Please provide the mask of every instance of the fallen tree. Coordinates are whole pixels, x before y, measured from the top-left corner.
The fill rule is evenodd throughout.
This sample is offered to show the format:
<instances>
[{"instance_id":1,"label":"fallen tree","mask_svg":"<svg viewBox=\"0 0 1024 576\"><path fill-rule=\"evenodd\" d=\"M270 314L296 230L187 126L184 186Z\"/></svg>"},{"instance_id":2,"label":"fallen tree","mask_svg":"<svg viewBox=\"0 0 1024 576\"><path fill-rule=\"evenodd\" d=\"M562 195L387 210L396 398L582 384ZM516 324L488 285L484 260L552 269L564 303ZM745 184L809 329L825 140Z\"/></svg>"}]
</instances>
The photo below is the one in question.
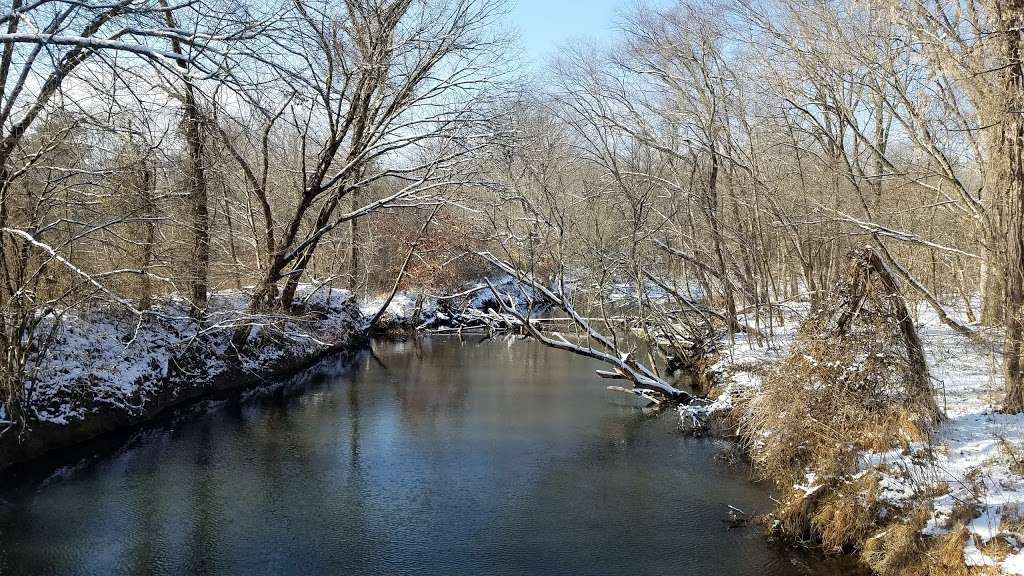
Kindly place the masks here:
<instances>
[{"instance_id":1,"label":"fallen tree","mask_svg":"<svg viewBox=\"0 0 1024 576\"><path fill-rule=\"evenodd\" d=\"M601 361L613 367L610 371L598 370L597 375L603 378L622 380L632 383L629 388L614 386L609 389L627 391L655 403L689 403L694 399L693 395L677 388L650 367L636 361L631 354L622 352L616 344L593 326L584 315L579 314L565 293L564 286L556 291L549 288L529 274L500 259L490 252L478 252L479 256L502 272L517 279L519 283L532 289L533 293L542 298L550 305L565 312L573 325L585 334L587 344L571 341L558 332L544 332L528 313L517 309L514 303L502 298L500 292L488 281L488 285L499 305L502 313L515 320L525 333L544 345Z\"/></svg>"}]
</instances>

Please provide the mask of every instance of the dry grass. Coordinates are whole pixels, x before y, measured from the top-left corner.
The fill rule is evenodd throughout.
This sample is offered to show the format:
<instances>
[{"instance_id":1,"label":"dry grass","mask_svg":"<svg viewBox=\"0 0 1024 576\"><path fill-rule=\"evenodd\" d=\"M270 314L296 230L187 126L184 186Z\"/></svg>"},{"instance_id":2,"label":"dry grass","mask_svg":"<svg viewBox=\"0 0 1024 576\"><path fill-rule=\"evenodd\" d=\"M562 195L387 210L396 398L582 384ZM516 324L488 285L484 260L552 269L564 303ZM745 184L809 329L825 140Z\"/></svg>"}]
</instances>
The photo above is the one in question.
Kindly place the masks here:
<instances>
[{"instance_id":1,"label":"dry grass","mask_svg":"<svg viewBox=\"0 0 1024 576\"><path fill-rule=\"evenodd\" d=\"M977 569L972 569L965 564L964 557L964 544L967 537L967 529L961 524L944 537L936 540L930 547L927 553L923 555L923 563L927 571L922 573L933 574L937 576L967 576L986 573Z\"/></svg>"},{"instance_id":2,"label":"dry grass","mask_svg":"<svg viewBox=\"0 0 1024 576\"><path fill-rule=\"evenodd\" d=\"M810 527L815 538L825 549L838 552L855 548L863 541L875 526L877 513L878 478L873 474L868 474L854 480L841 482L831 490L827 490L814 507L810 520Z\"/></svg>"},{"instance_id":3,"label":"dry grass","mask_svg":"<svg viewBox=\"0 0 1024 576\"><path fill-rule=\"evenodd\" d=\"M820 489L809 495L798 489L791 491L788 497L778 505L773 517L780 522L784 534L801 541L815 543L828 553L842 553L857 549L877 528L878 504L878 475L872 473L853 479L844 479L831 484L822 485Z\"/></svg>"},{"instance_id":4,"label":"dry grass","mask_svg":"<svg viewBox=\"0 0 1024 576\"><path fill-rule=\"evenodd\" d=\"M907 335L903 301L865 267L865 260L856 258L848 281L837 290L837 297L801 325L789 356L766 375L761 392L739 401L737 408L738 426L757 473L789 495L779 506L776 513L786 536L816 542L829 551L861 550L865 561L881 574L915 573L906 571L929 545L917 537L923 512L917 510L907 519L881 528L878 475L872 472L858 474L858 456L864 452L909 451L913 443L926 441L930 428L939 419L916 334ZM793 486L810 482L821 487L810 494Z\"/></svg>"},{"instance_id":5,"label":"dry grass","mask_svg":"<svg viewBox=\"0 0 1024 576\"><path fill-rule=\"evenodd\" d=\"M1021 505L1018 504L1018 509L1014 511L1010 509L1004 509L1000 525L1000 530L1005 533L1012 534L1024 535L1024 514L1021 510Z\"/></svg>"},{"instance_id":6,"label":"dry grass","mask_svg":"<svg viewBox=\"0 0 1024 576\"><path fill-rule=\"evenodd\" d=\"M877 573L884 576L923 574L928 573L919 571L922 557L928 545L920 536L920 531L924 526L929 516L927 508L922 507L915 510L907 516L906 521L897 521L867 539L864 543L861 558L867 566ZM962 554L962 542L960 548Z\"/></svg>"},{"instance_id":7,"label":"dry grass","mask_svg":"<svg viewBox=\"0 0 1024 576\"><path fill-rule=\"evenodd\" d=\"M1000 447L1002 452L1006 456L1009 470L1017 475L1024 476L1024 450L1019 446L1014 444L1005 438L1000 437Z\"/></svg>"},{"instance_id":8,"label":"dry grass","mask_svg":"<svg viewBox=\"0 0 1024 576\"><path fill-rule=\"evenodd\" d=\"M928 512L926 508L918 508L908 516L907 521L894 523L866 541L861 557L865 564L880 576L995 576L1000 573L996 567L970 567L965 564L964 547L968 533L963 523L959 523L948 533L942 537L927 539L922 537L919 532L926 520ZM1000 539L995 539L982 550L987 554L993 554L999 557L999 549L1009 549L1008 545Z\"/></svg>"},{"instance_id":9,"label":"dry grass","mask_svg":"<svg viewBox=\"0 0 1024 576\"><path fill-rule=\"evenodd\" d=\"M822 335L812 326L802 329L790 357L768 375L761 393L748 399L741 407L741 426L747 438L756 443L763 439L770 439L756 455L762 470L768 478L786 478L795 470L811 469L820 475L848 474L858 451L880 451L907 448L910 442L922 441L934 416L927 403L902 386L907 371L892 348L880 339L868 338L857 341L848 337Z\"/></svg>"}]
</instances>

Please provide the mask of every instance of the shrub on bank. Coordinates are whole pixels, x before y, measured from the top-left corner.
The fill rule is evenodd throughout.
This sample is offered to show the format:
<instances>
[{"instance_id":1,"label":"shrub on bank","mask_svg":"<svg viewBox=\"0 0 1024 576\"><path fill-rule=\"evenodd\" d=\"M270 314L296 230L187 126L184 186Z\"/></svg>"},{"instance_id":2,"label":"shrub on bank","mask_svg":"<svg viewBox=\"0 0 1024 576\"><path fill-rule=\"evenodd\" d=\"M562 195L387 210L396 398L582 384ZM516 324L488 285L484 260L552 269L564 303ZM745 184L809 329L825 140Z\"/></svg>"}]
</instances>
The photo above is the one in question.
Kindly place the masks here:
<instances>
[{"instance_id":1,"label":"shrub on bank","mask_svg":"<svg viewBox=\"0 0 1024 576\"><path fill-rule=\"evenodd\" d=\"M851 253L849 272L834 292L835 296L801 324L788 357L766 374L761 391L741 399L735 410L741 435L759 476L774 483L783 495L775 515L776 529L789 538L814 542L831 551L861 551L866 562L882 574L903 573L924 543L919 538L918 514L891 510L880 499L879 474L861 458L865 453L908 452L927 445L928 435L940 416L929 381L921 345L899 290L882 262L869 248Z\"/></svg>"}]
</instances>

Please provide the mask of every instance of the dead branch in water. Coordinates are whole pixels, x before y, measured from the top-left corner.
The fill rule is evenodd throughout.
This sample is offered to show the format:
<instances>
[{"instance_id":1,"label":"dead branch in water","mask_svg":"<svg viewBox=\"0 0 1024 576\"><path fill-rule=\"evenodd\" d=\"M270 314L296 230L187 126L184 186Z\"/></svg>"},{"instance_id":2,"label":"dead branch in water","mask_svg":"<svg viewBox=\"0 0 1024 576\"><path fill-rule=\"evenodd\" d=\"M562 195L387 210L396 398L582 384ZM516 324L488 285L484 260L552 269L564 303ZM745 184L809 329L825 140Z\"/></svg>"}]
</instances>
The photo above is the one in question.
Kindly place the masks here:
<instances>
[{"instance_id":1,"label":"dead branch in water","mask_svg":"<svg viewBox=\"0 0 1024 576\"><path fill-rule=\"evenodd\" d=\"M692 395L675 387L660 377L650 368L633 360L629 354L622 352L600 332L592 327L585 317L577 313L573 306L564 296L549 289L530 275L499 259L489 252L482 252L478 255L505 273L516 278L522 284L528 286L554 306L564 311L577 327L587 334L590 340L598 343L603 349L572 343L556 331L550 336L539 330L534 322L503 299L488 279L489 286L503 312L515 319L526 333L545 345L595 359L613 366L620 378L633 382L633 391L642 397L649 390L675 402L687 403L694 399Z\"/></svg>"}]
</instances>

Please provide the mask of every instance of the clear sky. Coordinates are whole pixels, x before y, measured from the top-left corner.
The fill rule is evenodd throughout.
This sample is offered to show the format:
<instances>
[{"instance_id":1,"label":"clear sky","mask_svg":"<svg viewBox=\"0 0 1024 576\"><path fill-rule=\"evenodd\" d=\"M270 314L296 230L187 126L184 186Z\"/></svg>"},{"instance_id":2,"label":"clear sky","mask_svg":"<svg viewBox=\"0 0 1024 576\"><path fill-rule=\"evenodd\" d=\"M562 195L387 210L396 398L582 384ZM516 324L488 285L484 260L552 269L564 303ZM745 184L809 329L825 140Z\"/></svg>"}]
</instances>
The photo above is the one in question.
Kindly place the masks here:
<instances>
[{"instance_id":1,"label":"clear sky","mask_svg":"<svg viewBox=\"0 0 1024 576\"><path fill-rule=\"evenodd\" d=\"M602 42L613 35L618 13L636 5L637 0L513 0L514 6L509 22L517 29L523 42L523 59L525 63L537 66L545 64L549 56L561 45L573 38L592 38ZM664 4L668 1L660 1L653 4Z\"/></svg>"}]
</instances>

